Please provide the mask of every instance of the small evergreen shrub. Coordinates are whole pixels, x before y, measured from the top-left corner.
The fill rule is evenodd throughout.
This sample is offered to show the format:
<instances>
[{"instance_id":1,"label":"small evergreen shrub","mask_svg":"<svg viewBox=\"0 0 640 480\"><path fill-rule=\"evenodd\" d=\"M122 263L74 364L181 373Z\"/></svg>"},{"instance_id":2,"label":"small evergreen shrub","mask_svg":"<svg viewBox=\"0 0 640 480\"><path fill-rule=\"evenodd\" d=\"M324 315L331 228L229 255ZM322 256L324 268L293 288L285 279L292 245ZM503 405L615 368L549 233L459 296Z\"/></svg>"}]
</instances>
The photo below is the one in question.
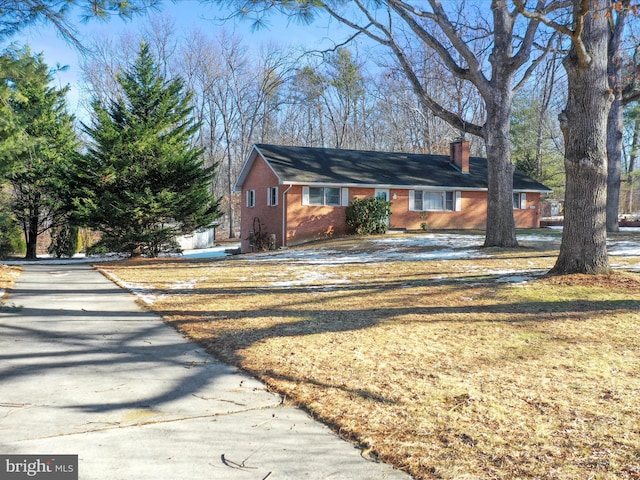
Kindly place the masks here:
<instances>
[{"instance_id":1,"label":"small evergreen shrub","mask_svg":"<svg viewBox=\"0 0 640 480\"><path fill-rule=\"evenodd\" d=\"M388 219L391 213L391 202L375 197L362 198L354 199L346 210L346 222L351 231L356 234L365 235L378 234L385 233L388 227Z\"/></svg>"},{"instance_id":2,"label":"small evergreen shrub","mask_svg":"<svg viewBox=\"0 0 640 480\"><path fill-rule=\"evenodd\" d=\"M88 256L94 256L108 254L113 252L114 250L108 241L101 240L90 246L85 248L86 254Z\"/></svg>"},{"instance_id":3,"label":"small evergreen shrub","mask_svg":"<svg viewBox=\"0 0 640 480\"><path fill-rule=\"evenodd\" d=\"M157 257L161 254L179 254L183 252L175 237L175 233L170 229L159 229L149 233L143 237L143 241L138 241L139 237L130 239L105 235L97 242L85 249L88 256L111 254L126 254L132 257L144 256L151 257Z\"/></svg>"},{"instance_id":4,"label":"small evergreen shrub","mask_svg":"<svg viewBox=\"0 0 640 480\"><path fill-rule=\"evenodd\" d=\"M26 251L26 245L22 233L14 219L9 213L0 212L0 258L4 258L14 254L24 254Z\"/></svg>"},{"instance_id":5,"label":"small evergreen shrub","mask_svg":"<svg viewBox=\"0 0 640 480\"><path fill-rule=\"evenodd\" d=\"M48 248L48 252L58 258L65 257L73 257L79 250L79 227L66 224L51 230L51 242Z\"/></svg>"}]
</instances>

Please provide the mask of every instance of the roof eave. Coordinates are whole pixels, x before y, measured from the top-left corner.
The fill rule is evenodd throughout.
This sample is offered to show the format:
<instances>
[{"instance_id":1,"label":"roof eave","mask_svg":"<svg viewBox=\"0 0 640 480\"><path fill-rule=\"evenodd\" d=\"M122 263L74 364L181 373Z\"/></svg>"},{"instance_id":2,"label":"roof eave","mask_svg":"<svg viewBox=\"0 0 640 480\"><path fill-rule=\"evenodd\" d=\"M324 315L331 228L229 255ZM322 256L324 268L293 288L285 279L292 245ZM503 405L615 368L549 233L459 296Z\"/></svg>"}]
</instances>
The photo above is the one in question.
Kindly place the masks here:
<instances>
[{"instance_id":1,"label":"roof eave","mask_svg":"<svg viewBox=\"0 0 640 480\"><path fill-rule=\"evenodd\" d=\"M488 187L470 187L464 186L442 185L431 186L419 185L378 184L369 183L341 182L319 181L314 182L308 181L297 181L281 179L280 184L284 185L307 186L317 186L341 188L366 188L389 189L422 190L432 190L436 191L447 190L470 191L488 191ZM535 193L548 194L554 191L549 189L522 188L518 189L514 188L513 193Z\"/></svg>"},{"instance_id":2,"label":"roof eave","mask_svg":"<svg viewBox=\"0 0 640 480\"><path fill-rule=\"evenodd\" d=\"M428 186L422 185L410 185L388 184L360 183L351 182L311 181L294 181L282 179L279 184L285 185L329 187L342 188L365 188L388 189L413 190L435 190L439 191L444 190L484 191L488 191L486 187L472 187L445 185Z\"/></svg>"},{"instance_id":3,"label":"roof eave","mask_svg":"<svg viewBox=\"0 0 640 480\"><path fill-rule=\"evenodd\" d=\"M553 193L553 190L549 189L532 189L534 188L526 189L518 189L514 188L513 191L515 193L535 193L548 194Z\"/></svg>"}]
</instances>

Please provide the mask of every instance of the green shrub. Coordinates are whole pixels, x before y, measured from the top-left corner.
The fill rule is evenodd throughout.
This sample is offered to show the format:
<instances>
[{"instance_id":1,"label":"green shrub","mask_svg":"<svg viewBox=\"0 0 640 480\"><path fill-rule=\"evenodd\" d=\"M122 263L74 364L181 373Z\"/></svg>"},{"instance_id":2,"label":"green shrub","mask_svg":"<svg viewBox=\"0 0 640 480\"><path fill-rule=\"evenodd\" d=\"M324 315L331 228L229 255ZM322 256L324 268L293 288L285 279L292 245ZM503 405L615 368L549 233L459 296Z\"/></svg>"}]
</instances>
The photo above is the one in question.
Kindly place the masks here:
<instances>
[{"instance_id":1,"label":"green shrub","mask_svg":"<svg viewBox=\"0 0 640 480\"><path fill-rule=\"evenodd\" d=\"M0 212L0 258L4 258L12 254L24 254L26 251L26 245L22 233L13 217L9 214L5 212Z\"/></svg>"},{"instance_id":2,"label":"green shrub","mask_svg":"<svg viewBox=\"0 0 640 480\"><path fill-rule=\"evenodd\" d=\"M368 197L353 200L346 210L346 222L348 226L353 233L364 235L379 234L386 232L388 225L388 219L391 214L391 202L375 197Z\"/></svg>"},{"instance_id":3,"label":"green shrub","mask_svg":"<svg viewBox=\"0 0 640 480\"><path fill-rule=\"evenodd\" d=\"M159 229L148 233L144 237L144 242L135 241L138 239L131 240L110 236L105 234L98 242L86 248L86 253L88 256L115 253L122 254L126 254L132 257L141 256L156 257L163 253L179 254L183 252L175 237L175 233L170 229Z\"/></svg>"},{"instance_id":4,"label":"green shrub","mask_svg":"<svg viewBox=\"0 0 640 480\"><path fill-rule=\"evenodd\" d=\"M79 237L79 231L78 227L65 224L51 230L51 242L48 248L48 252L58 258L65 256L71 258L79 251L78 247Z\"/></svg>"},{"instance_id":5,"label":"green shrub","mask_svg":"<svg viewBox=\"0 0 640 480\"><path fill-rule=\"evenodd\" d=\"M107 254L114 252L114 247L107 241L101 240L85 248L86 255L91 256Z\"/></svg>"}]
</instances>

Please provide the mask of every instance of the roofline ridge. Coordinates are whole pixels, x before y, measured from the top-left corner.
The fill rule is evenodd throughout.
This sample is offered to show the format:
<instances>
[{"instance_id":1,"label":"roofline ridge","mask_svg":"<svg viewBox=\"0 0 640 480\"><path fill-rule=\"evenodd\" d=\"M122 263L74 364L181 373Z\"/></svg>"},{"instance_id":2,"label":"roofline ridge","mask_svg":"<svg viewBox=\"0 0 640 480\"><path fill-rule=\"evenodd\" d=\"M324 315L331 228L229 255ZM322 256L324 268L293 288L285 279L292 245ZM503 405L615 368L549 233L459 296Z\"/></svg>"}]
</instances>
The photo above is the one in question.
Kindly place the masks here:
<instances>
[{"instance_id":1,"label":"roofline ridge","mask_svg":"<svg viewBox=\"0 0 640 480\"><path fill-rule=\"evenodd\" d=\"M436 153L419 153L411 152L391 151L364 149L346 148L324 147L319 147L296 145L287 145L267 143L256 143L255 146L269 146L279 148L297 148L311 150L323 150L345 152L351 152L370 153L394 155L416 156L439 157L444 157L449 158L449 155ZM477 158L484 159L484 157L469 157L472 158Z\"/></svg>"}]
</instances>

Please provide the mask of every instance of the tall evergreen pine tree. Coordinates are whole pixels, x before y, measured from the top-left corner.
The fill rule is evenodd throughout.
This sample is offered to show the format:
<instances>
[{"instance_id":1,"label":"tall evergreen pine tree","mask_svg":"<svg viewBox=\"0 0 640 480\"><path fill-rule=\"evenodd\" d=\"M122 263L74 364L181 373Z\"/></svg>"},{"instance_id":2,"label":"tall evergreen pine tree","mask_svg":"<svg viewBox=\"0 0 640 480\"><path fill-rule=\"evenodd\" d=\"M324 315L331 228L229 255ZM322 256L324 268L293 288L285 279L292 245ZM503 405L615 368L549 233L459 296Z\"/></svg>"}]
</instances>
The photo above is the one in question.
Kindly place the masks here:
<instances>
[{"instance_id":1,"label":"tall evergreen pine tree","mask_svg":"<svg viewBox=\"0 0 640 480\"><path fill-rule=\"evenodd\" d=\"M37 255L37 238L44 232L67 222L68 214L65 205L65 175L79 145L73 126L73 117L66 112L66 95L69 88L58 89L49 86L52 80L52 75L41 54L33 56L28 48L17 50L8 50L0 60L3 72L7 74L2 83L2 95L6 100L2 108L5 112L3 119L0 138L5 135L0 155L6 161L5 165L7 177L12 187L12 200L11 207L13 214L23 229L26 243L26 258L35 259Z\"/></svg>"},{"instance_id":2,"label":"tall evergreen pine tree","mask_svg":"<svg viewBox=\"0 0 640 480\"><path fill-rule=\"evenodd\" d=\"M113 250L128 252L132 255L147 254L154 256L164 250L175 247L175 236L193 231L209 224L219 216L218 201L212 198L210 191L216 166L205 167L202 158L203 149L193 147L191 140L199 126L191 117L191 94L185 93L181 79L165 80L160 73L147 45L143 43L138 58L128 71L117 77L124 93L124 98L110 101L109 105L94 104L94 118L91 126L84 125L85 130L93 140L88 152L79 162L75 183L80 194L74 199L80 222L104 233L103 242Z\"/></svg>"}]
</instances>

